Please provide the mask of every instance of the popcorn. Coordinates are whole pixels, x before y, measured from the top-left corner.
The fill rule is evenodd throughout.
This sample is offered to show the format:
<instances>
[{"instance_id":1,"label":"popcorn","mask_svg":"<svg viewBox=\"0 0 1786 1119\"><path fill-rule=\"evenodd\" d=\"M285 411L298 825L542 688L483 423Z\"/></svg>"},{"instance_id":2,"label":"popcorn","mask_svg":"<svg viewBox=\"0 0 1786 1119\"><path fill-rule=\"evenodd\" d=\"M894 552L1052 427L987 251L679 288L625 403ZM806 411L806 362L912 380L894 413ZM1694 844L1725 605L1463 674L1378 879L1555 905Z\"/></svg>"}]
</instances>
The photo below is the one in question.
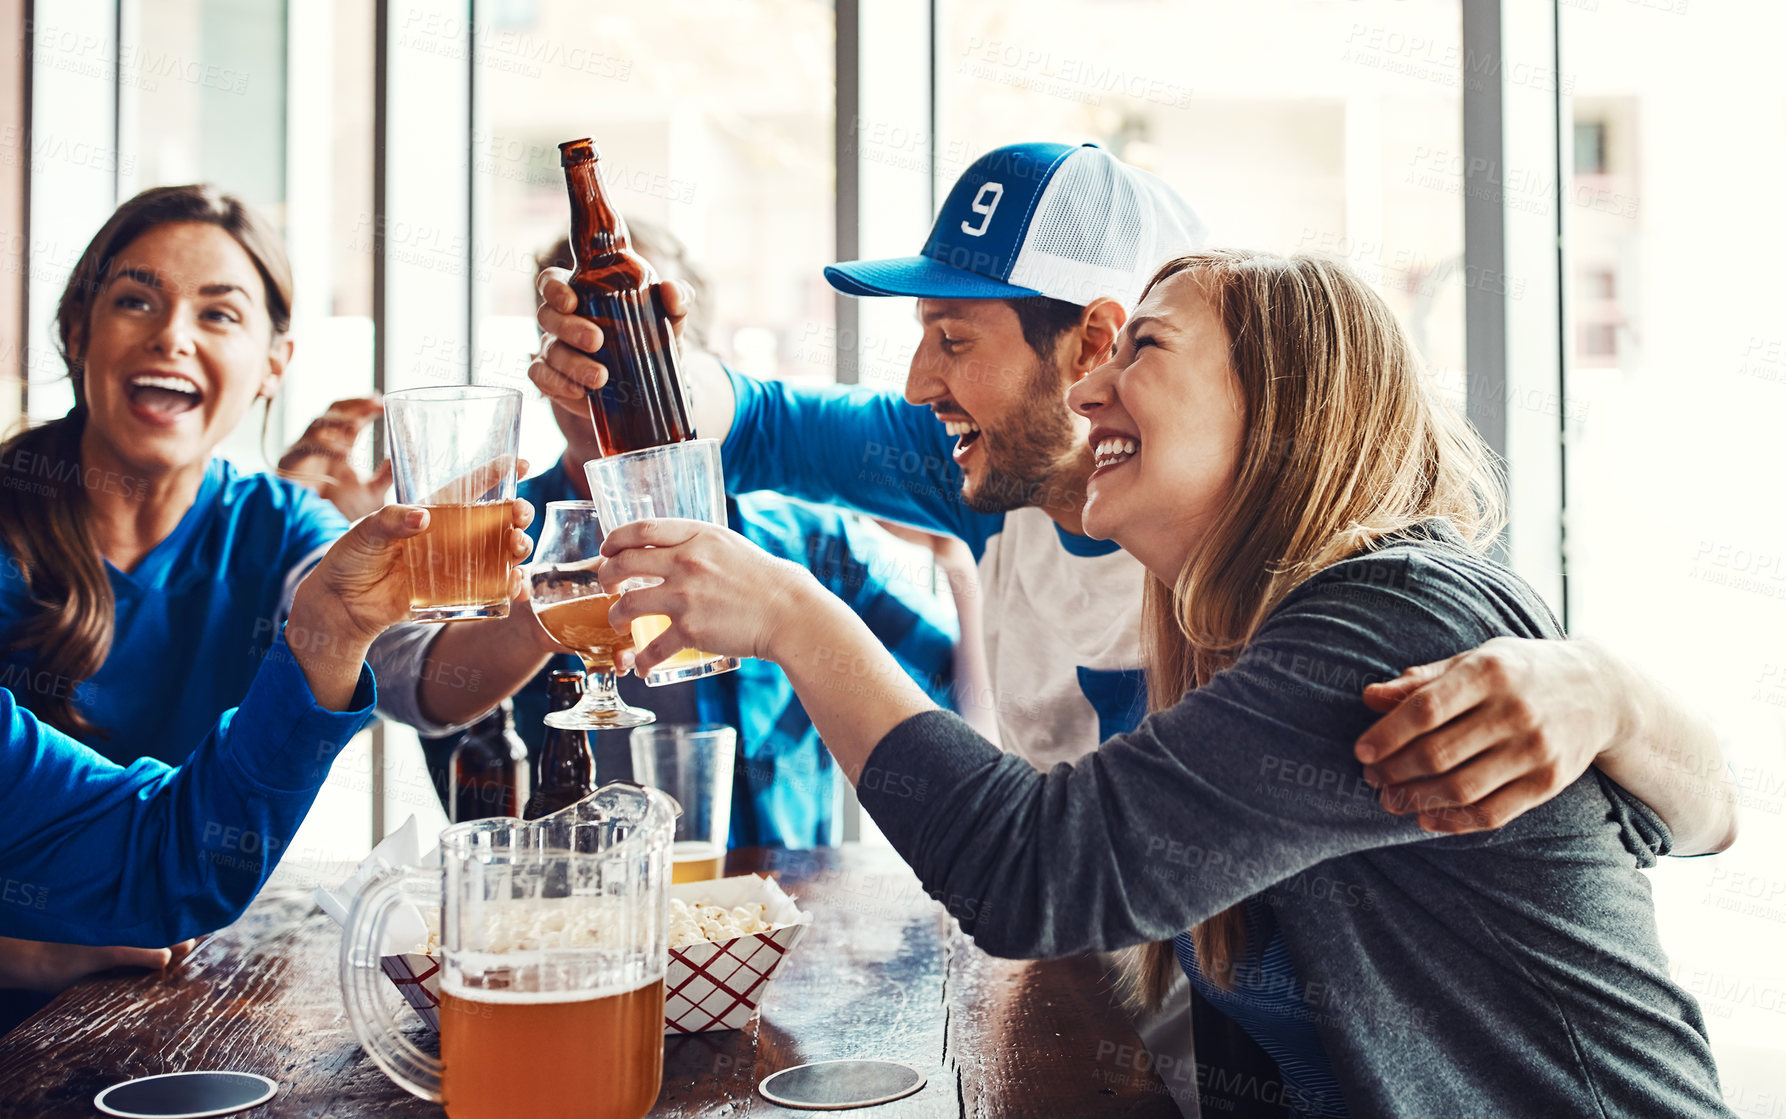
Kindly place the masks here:
<instances>
[{"instance_id":1,"label":"popcorn","mask_svg":"<svg viewBox=\"0 0 1786 1119\"><path fill-rule=\"evenodd\" d=\"M761 902L736 906L729 909L718 905L692 905L678 896L669 898L669 943L672 948L684 947L695 943L732 940L738 937L768 932L784 925L773 925L767 919L767 906Z\"/></svg>"},{"instance_id":2,"label":"popcorn","mask_svg":"<svg viewBox=\"0 0 1786 1119\"><path fill-rule=\"evenodd\" d=\"M756 1014L770 982L785 959L803 937L813 920L770 878L750 875L674 884L669 887L669 961L665 979L665 1032L681 1034L743 1028Z\"/></svg>"}]
</instances>

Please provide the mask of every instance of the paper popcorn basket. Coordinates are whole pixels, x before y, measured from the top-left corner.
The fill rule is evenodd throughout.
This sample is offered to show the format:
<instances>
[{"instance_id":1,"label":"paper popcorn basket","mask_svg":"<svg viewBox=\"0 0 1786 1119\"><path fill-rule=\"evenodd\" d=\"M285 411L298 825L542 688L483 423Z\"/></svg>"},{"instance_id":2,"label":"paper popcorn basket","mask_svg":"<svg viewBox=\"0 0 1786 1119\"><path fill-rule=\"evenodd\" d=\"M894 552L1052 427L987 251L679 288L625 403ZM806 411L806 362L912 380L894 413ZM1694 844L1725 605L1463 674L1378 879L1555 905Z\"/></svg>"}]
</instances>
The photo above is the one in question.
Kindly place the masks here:
<instances>
[{"instance_id":1,"label":"paper popcorn basket","mask_svg":"<svg viewBox=\"0 0 1786 1119\"><path fill-rule=\"evenodd\" d=\"M811 924L812 916L802 912L773 879L750 875L717 880L672 885L669 894L690 904L716 905L728 908L759 903L765 906L764 921L777 928L724 941L707 941L671 948L665 983L665 1033L682 1034L743 1028L757 1011L772 978Z\"/></svg>"}]
</instances>

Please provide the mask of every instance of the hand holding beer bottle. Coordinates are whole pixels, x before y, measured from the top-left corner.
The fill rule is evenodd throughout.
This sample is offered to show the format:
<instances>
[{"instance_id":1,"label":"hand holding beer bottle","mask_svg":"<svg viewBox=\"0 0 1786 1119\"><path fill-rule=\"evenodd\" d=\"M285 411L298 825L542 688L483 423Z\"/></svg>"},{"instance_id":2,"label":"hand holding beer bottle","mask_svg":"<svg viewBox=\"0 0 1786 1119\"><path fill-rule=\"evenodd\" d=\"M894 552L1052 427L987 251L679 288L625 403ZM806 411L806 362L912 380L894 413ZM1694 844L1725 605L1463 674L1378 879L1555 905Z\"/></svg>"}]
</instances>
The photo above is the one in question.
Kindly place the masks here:
<instances>
[{"instance_id":1,"label":"hand holding beer bottle","mask_svg":"<svg viewBox=\"0 0 1786 1119\"><path fill-rule=\"evenodd\" d=\"M540 348L528 371L529 378L547 399L574 414L589 417L588 393L603 388L609 381L609 369L596 355L602 352L606 335L597 321L583 316L580 299L570 283L572 272L562 268L546 268L539 274L536 285L540 303L536 318L541 333ZM675 281L659 281L649 285L652 298L679 340L691 297L687 288Z\"/></svg>"},{"instance_id":2,"label":"hand holding beer bottle","mask_svg":"<svg viewBox=\"0 0 1786 1119\"><path fill-rule=\"evenodd\" d=\"M602 454L608 456L686 441L694 437L672 318L661 302L656 274L650 263L632 249L625 221L609 200L599 169L599 156L591 139L580 139L559 145L571 210L571 244L576 266L569 279L581 315L597 327L602 337L590 356L605 368L606 378L601 387L587 389L588 405Z\"/></svg>"}]
</instances>

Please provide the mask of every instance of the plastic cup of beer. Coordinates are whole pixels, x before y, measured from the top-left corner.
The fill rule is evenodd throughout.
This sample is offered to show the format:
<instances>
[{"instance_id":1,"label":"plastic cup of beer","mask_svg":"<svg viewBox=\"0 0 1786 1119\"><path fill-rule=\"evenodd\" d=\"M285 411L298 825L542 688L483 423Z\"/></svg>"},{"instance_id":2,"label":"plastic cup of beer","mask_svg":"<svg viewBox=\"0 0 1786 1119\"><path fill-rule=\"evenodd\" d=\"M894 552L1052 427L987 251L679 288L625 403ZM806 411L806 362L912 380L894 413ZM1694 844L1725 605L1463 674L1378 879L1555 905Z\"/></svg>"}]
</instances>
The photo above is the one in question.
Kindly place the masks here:
<instances>
[{"instance_id":1,"label":"plastic cup of beer","mask_svg":"<svg viewBox=\"0 0 1786 1119\"><path fill-rule=\"evenodd\" d=\"M514 499L522 396L516 389L478 386L436 386L391 392L384 397L387 438L397 502L426 506L431 514L428 529L403 543L411 584L411 618L417 621L439 622L508 615L508 557L509 503Z\"/></svg>"},{"instance_id":2,"label":"plastic cup of beer","mask_svg":"<svg viewBox=\"0 0 1786 1119\"><path fill-rule=\"evenodd\" d=\"M682 518L726 525L725 494L718 440L700 438L588 461L585 469L603 526L610 532L627 523L660 518ZM683 649L642 677L647 685L662 686L738 668L738 658ZM666 631L671 623L665 615L647 615L632 622L634 649L641 648Z\"/></svg>"},{"instance_id":3,"label":"plastic cup of beer","mask_svg":"<svg viewBox=\"0 0 1786 1119\"><path fill-rule=\"evenodd\" d=\"M634 780L642 785L659 789L673 797L683 808L674 832L672 882L700 881L723 876L729 831L737 730L722 724L661 724L633 729L630 740Z\"/></svg>"},{"instance_id":4,"label":"plastic cup of beer","mask_svg":"<svg viewBox=\"0 0 1786 1119\"><path fill-rule=\"evenodd\" d=\"M574 1116L583 1119L643 1119L660 1093L664 1049L667 865L674 807L661 792L615 782L559 813L532 822L493 818L455 825L440 833L441 867L393 867L369 882L350 912L340 958L343 995L350 1026L374 1063L401 1087L418 1097L443 1103L449 1119L506 1119L513 1116ZM405 940L426 932L421 911L439 911L439 1057L418 1046L397 1023L403 1003L381 972L380 959L394 951L419 951Z\"/></svg>"}]
</instances>

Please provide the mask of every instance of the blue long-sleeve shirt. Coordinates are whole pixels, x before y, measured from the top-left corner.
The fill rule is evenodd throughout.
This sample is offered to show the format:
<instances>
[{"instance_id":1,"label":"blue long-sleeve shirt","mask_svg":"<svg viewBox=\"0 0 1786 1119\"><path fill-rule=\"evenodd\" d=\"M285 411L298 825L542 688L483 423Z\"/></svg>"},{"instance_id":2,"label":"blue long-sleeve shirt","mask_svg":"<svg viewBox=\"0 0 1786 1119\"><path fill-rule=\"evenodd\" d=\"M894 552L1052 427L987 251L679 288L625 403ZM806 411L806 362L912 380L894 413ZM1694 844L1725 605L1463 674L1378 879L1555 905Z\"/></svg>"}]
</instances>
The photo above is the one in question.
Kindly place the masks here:
<instances>
[{"instance_id":1,"label":"blue long-sleeve shirt","mask_svg":"<svg viewBox=\"0 0 1786 1119\"><path fill-rule=\"evenodd\" d=\"M0 935L69 943L162 947L226 925L242 913L272 871L323 784L333 759L371 716L377 689L365 665L348 711L332 712L320 708L281 635L264 658L239 707L225 712L185 763L175 768L147 757L122 767L40 721L0 688L0 720L7 732L0 758Z\"/></svg>"},{"instance_id":2,"label":"blue long-sleeve shirt","mask_svg":"<svg viewBox=\"0 0 1786 1119\"><path fill-rule=\"evenodd\" d=\"M111 642L103 664L91 677L75 683L39 668L37 648L8 648L19 627L42 612L21 563L0 543L0 685L11 690L18 705L41 714L44 699L70 687L76 707L103 733L84 736L88 746L121 765L146 756L177 766L214 725L219 715L243 701L260 661L277 637L297 584L349 525L333 505L297 484L270 476L243 474L225 460L213 459L193 501L173 530L126 572L105 564L113 599ZM388 630L367 654L380 683L382 713L429 734L450 729L421 716L417 692L430 644L443 627L404 622Z\"/></svg>"}]
</instances>

